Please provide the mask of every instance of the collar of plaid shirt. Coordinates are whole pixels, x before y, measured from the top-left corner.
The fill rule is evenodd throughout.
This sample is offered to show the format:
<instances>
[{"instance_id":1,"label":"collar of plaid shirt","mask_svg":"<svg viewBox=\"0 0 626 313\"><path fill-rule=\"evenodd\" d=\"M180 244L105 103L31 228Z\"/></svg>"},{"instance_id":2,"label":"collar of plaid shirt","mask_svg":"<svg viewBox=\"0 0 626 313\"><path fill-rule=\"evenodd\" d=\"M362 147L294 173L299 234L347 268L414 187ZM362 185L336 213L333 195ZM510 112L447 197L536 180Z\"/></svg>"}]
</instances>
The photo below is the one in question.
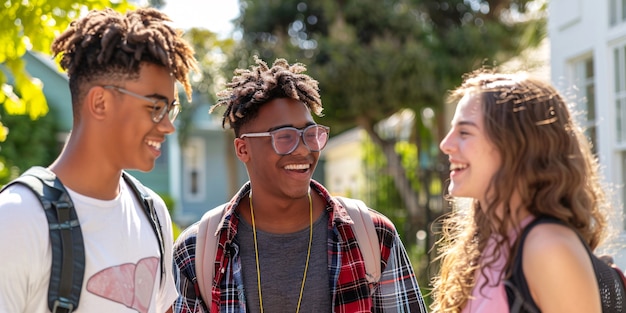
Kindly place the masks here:
<instances>
[{"instance_id":1,"label":"collar of plaid shirt","mask_svg":"<svg viewBox=\"0 0 626 313\"><path fill-rule=\"evenodd\" d=\"M335 202L326 189L319 183L311 181L311 189L325 198L329 206L328 236L329 276L333 283L331 287L333 311L337 313L370 312L386 313L391 312L427 312L410 261L393 224L381 214L371 214L379 236L381 245L382 276L379 284L371 289L365 276L365 267L347 212ZM246 313L246 306L243 297L243 280L241 276L241 264L239 258L233 258L229 251L239 249L234 241L239 222L234 213L234 209L242 198L250 191L249 183L244 185L227 206L225 220L219 235L219 247L227 247L217 250L215 261L220 265L216 268L215 280L221 283L212 287L212 303L207 305L197 293L199 289L195 272L195 233L187 234L175 248L175 261L180 270L179 286L181 295L174 305L175 313L206 312L209 306L211 313Z\"/></svg>"},{"instance_id":2,"label":"collar of plaid shirt","mask_svg":"<svg viewBox=\"0 0 626 313\"><path fill-rule=\"evenodd\" d=\"M356 312L353 308L360 310L371 311L372 301L370 294L370 288L367 283L364 264L357 245L355 235L350 224L347 212L342 208L335 205L328 208L330 212L329 227L337 230L333 234L333 238L329 238L332 244L328 252L330 256L329 272L331 280L335 282L331 289L335 312ZM231 258L231 254L224 253L225 249L218 249L215 260L220 260L220 267L216 272L215 280L223 282L220 288L213 288L211 312L245 312L237 310L233 311L233 306L241 306L239 287L229 282L240 281L231 269L236 268L232 263L237 261ZM246 184L242 187L226 210L226 220L229 221L222 230L220 238L220 246L227 246L232 245L237 231L239 221L233 213L240 200L250 191L250 185ZM331 204L332 198L326 189L319 183L312 181L311 186L312 190L320 194ZM229 300L225 301L215 301L216 299ZM347 273L341 273L342 269ZM352 279L358 277L361 279Z\"/></svg>"}]
</instances>

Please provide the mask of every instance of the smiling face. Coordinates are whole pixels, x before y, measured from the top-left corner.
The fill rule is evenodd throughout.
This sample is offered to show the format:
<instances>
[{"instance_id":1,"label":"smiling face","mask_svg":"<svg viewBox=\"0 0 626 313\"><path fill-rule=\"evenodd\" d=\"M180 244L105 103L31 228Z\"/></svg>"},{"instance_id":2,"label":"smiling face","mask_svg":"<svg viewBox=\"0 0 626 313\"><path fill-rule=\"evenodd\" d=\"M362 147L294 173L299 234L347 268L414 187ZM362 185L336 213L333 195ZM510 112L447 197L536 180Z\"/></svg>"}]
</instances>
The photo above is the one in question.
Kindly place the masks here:
<instances>
[{"instance_id":1,"label":"smiling face","mask_svg":"<svg viewBox=\"0 0 626 313\"><path fill-rule=\"evenodd\" d=\"M496 172L500 168L501 162L500 154L489 139L484 126L484 116L480 95L467 93L461 99L457 105L456 111L452 123L452 128L440 144L440 149L449 157L450 165L450 178L449 193L455 197L465 197L477 199L482 202L485 200L491 179Z\"/></svg>"},{"instance_id":2,"label":"smiling face","mask_svg":"<svg viewBox=\"0 0 626 313\"><path fill-rule=\"evenodd\" d=\"M106 90L112 102L110 106L112 110L106 121L107 135L105 141L104 153L108 153L109 157L115 168L124 169L134 169L142 171L148 171L152 169L156 159L161 155L161 147L165 140L165 136L174 132L175 128L166 115L159 123L154 123L152 117L154 106L152 102L110 88ZM165 67L159 66L149 63L145 63L140 67L139 78L116 84L116 86L150 99L164 99L168 104L174 100L175 88L174 79Z\"/></svg>"},{"instance_id":3,"label":"smiling face","mask_svg":"<svg viewBox=\"0 0 626 313\"><path fill-rule=\"evenodd\" d=\"M240 160L246 164L247 169L254 192L260 192L272 194L278 197L299 198L307 195L311 178L317 164L320 153L310 151L308 147L303 144L301 137L295 150L289 154L281 156L274 151L270 137L245 137L235 139L235 149ZM270 101L260 107L258 116L242 127L241 134L263 132L267 132L284 127L293 127L302 129L315 123L308 108L300 101L288 98L278 98Z\"/></svg>"}]
</instances>

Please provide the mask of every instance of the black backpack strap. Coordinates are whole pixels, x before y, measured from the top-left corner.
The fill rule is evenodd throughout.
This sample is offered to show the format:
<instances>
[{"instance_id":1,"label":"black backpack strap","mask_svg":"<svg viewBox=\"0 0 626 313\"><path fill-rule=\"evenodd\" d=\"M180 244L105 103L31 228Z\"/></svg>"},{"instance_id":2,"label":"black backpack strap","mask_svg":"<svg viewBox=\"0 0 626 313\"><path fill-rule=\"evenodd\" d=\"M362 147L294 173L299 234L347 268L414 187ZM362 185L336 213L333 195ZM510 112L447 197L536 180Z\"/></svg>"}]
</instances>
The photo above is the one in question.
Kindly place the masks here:
<instances>
[{"instance_id":1,"label":"black backpack strap","mask_svg":"<svg viewBox=\"0 0 626 313\"><path fill-rule=\"evenodd\" d=\"M530 293L523 271L522 265L523 249L524 243L529 232L536 226L542 223L560 223L558 220L550 218L534 218L522 231L517 242L517 248L514 252L514 258L511 270L511 277L504 282L506 292L510 310L511 313L524 312L540 312Z\"/></svg>"},{"instance_id":2,"label":"black backpack strap","mask_svg":"<svg viewBox=\"0 0 626 313\"><path fill-rule=\"evenodd\" d=\"M164 252L165 254L164 242L161 225L154 206L153 200L143 185L135 178L126 172L122 172L122 176L127 184L128 184L139 201L141 203L159 243L161 270L161 284L165 276L165 267Z\"/></svg>"},{"instance_id":3,"label":"black backpack strap","mask_svg":"<svg viewBox=\"0 0 626 313\"><path fill-rule=\"evenodd\" d=\"M78 307L85 268L85 256L83 239L79 221L73 204L66 190L54 173L44 167L33 167L5 186L3 190L11 185L20 184L27 186L36 194L42 205L48 221L52 258L51 274L48 292L48 306L52 313L61 313L72 312Z\"/></svg>"}]
</instances>

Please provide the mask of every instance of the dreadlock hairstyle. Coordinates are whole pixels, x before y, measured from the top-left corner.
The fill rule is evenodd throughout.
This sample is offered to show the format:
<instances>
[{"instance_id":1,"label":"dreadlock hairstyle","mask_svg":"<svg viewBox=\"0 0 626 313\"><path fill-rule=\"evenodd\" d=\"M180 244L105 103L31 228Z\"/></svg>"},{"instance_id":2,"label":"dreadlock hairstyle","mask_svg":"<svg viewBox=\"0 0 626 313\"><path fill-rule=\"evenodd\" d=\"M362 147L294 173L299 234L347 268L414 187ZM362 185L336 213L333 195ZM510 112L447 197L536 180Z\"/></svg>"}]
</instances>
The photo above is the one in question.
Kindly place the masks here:
<instances>
[{"instance_id":1,"label":"dreadlock hairstyle","mask_svg":"<svg viewBox=\"0 0 626 313\"><path fill-rule=\"evenodd\" d=\"M264 104L276 98L289 98L301 101L313 112L320 117L323 109L319 93L318 82L302 72L306 71L305 65L297 63L291 65L284 59L276 59L271 68L262 60L255 55L254 59L257 66L252 66L248 69L236 69L231 82L226 84L226 89L217 93L219 100L209 111L211 113L218 107L222 106L226 107L221 126L226 127L227 123L234 131L236 136L239 136L240 128L258 115L259 108Z\"/></svg>"},{"instance_id":2,"label":"dreadlock hairstyle","mask_svg":"<svg viewBox=\"0 0 626 313\"><path fill-rule=\"evenodd\" d=\"M501 156L502 165L491 179L486 195L490 195L484 208L476 199L469 202L469 208L455 207L443 223L442 239L438 242L441 262L440 275L433 280L433 312L461 312L474 288L477 271L488 280L485 270L500 257L499 252L503 248L510 250L505 269L509 268L515 255L509 247L507 225L519 225L520 221L516 214L521 206L535 216L546 215L558 218L580 234L593 250L605 236L606 218L610 205L600 182L597 159L593 155L588 141L574 120L562 96L549 84L520 73L514 74L501 74L484 69L467 74L461 86L451 93L450 100L456 102L469 92L480 98L486 134ZM497 239L495 256L483 255L488 239L495 234ZM515 192L522 198L520 207L512 207L510 199ZM506 271L505 278L510 277L511 273Z\"/></svg>"},{"instance_id":3,"label":"dreadlock hairstyle","mask_svg":"<svg viewBox=\"0 0 626 313\"><path fill-rule=\"evenodd\" d=\"M80 102L92 84L97 83L101 80L120 80L138 78L141 62L148 62L167 68L170 72L183 86L188 98L191 99L191 86L187 76L190 70L198 70L192 47L182 39L182 32L169 26L167 22L171 22L168 16L153 8L141 8L123 15L107 7L103 10L92 10L86 16L71 23L67 30L54 40L51 48L55 57L61 55L60 66L67 71L75 116Z\"/></svg>"}]
</instances>

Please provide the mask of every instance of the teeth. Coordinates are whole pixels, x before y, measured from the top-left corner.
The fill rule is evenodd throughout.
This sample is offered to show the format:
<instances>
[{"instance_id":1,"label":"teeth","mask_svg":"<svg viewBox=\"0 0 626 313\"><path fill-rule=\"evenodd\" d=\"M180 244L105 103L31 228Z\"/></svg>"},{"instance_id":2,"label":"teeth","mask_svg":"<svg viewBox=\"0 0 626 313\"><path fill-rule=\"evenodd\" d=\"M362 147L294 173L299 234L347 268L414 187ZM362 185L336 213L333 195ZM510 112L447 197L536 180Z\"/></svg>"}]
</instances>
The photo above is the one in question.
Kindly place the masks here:
<instances>
[{"instance_id":1,"label":"teeth","mask_svg":"<svg viewBox=\"0 0 626 313\"><path fill-rule=\"evenodd\" d=\"M288 170L304 170L309 169L310 165L308 164L289 164L291 165L286 165L284 168Z\"/></svg>"},{"instance_id":2,"label":"teeth","mask_svg":"<svg viewBox=\"0 0 626 313\"><path fill-rule=\"evenodd\" d=\"M161 143L156 141L147 141L147 144L158 150L160 150L161 146Z\"/></svg>"},{"instance_id":3,"label":"teeth","mask_svg":"<svg viewBox=\"0 0 626 313\"><path fill-rule=\"evenodd\" d=\"M469 166L465 164L453 163L450 165L450 169L451 171L456 170L460 170L464 169L468 167Z\"/></svg>"}]
</instances>

